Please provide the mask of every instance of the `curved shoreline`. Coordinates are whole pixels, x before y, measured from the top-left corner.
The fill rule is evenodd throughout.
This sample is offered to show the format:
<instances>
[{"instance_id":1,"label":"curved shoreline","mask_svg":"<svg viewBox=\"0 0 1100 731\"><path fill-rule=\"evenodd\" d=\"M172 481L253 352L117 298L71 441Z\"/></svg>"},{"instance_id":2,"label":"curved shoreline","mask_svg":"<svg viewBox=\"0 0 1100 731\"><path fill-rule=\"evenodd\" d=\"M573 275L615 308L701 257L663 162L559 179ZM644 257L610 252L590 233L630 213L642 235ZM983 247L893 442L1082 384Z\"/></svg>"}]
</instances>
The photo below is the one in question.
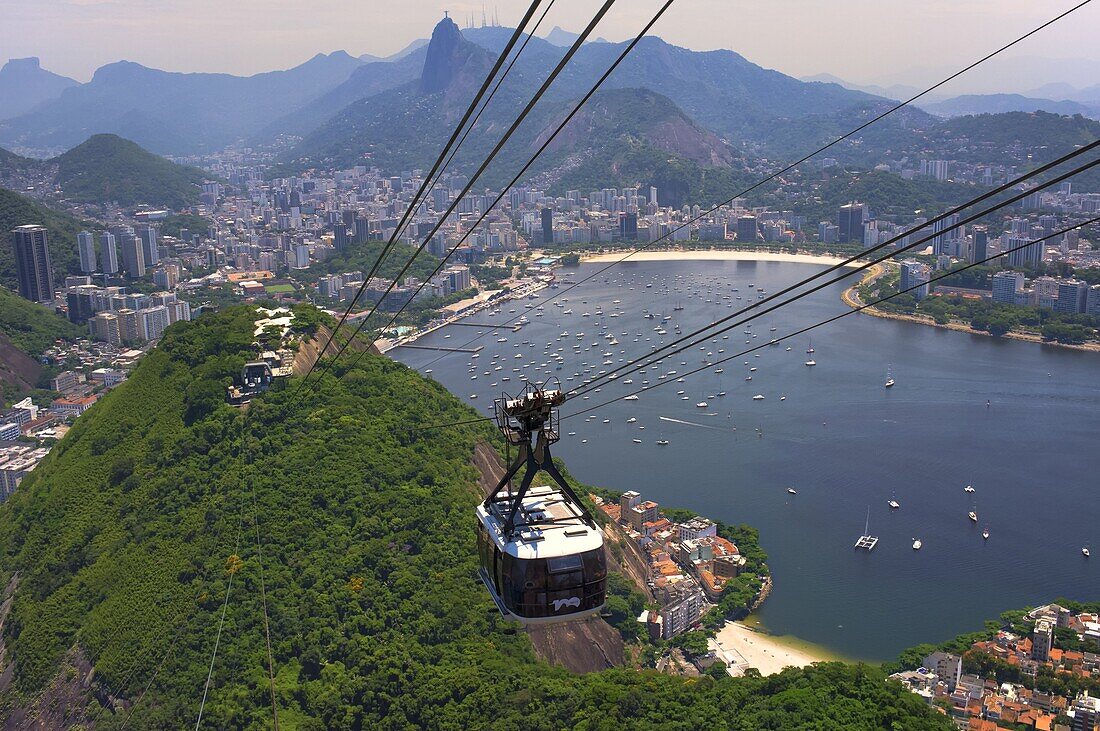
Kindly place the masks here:
<instances>
[{"instance_id":1,"label":"curved shoreline","mask_svg":"<svg viewBox=\"0 0 1100 731\"><path fill-rule=\"evenodd\" d=\"M649 251L635 249L627 261L648 262L675 261L763 261L831 265L839 264L847 260L838 256L823 254L772 252L768 251L717 249ZM919 315L887 312L870 306L860 312L871 316L988 337L995 337L989 332L975 329L967 325L955 322L940 325L931 318ZM1100 352L1100 343L1071 344L1044 340L1039 334L1011 331L1000 337L1024 342L1086 352ZM854 309L861 306L857 293L858 287L882 275L886 269L877 264L866 271L860 281L842 293L841 298L846 305ZM609 253L582 255L581 263L607 263L620 261L631 250L623 250ZM855 268L864 262L854 262L846 265Z\"/></svg>"},{"instance_id":2,"label":"curved shoreline","mask_svg":"<svg viewBox=\"0 0 1100 731\"><path fill-rule=\"evenodd\" d=\"M773 252L767 251L719 249L646 251L635 249L632 254L630 250L623 250L609 253L582 255L580 263L606 263L617 262L629 254L628 261L647 262L696 260L705 261L767 261L831 265L840 264L846 260L842 257L824 254ZM848 265L855 268L856 262Z\"/></svg>"},{"instance_id":3,"label":"curved shoreline","mask_svg":"<svg viewBox=\"0 0 1100 731\"><path fill-rule=\"evenodd\" d=\"M936 323L931 317L914 314L887 312L874 307L869 307L859 312L876 317L987 337L997 337L987 331L975 329L969 325L956 322L949 322L945 324ZM1100 343L1095 342L1079 344L1071 344L1045 340L1039 335L1032 333L1011 331L999 337L1041 345L1094 353L1100 352ZM858 287L875 280L885 272L884 268L878 265L867 271L859 282L843 292L841 298L846 305L854 309L862 305L858 295Z\"/></svg>"},{"instance_id":4,"label":"curved shoreline","mask_svg":"<svg viewBox=\"0 0 1100 731\"><path fill-rule=\"evenodd\" d=\"M820 645L789 635L773 635L757 620L754 624L738 621L727 621L713 639L709 640L709 646L727 666L727 672L734 676L743 675L747 668L756 668L763 676L779 673L787 666L802 667L818 662L839 661L847 662L851 660Z\"/></svg>"}]
</instances>

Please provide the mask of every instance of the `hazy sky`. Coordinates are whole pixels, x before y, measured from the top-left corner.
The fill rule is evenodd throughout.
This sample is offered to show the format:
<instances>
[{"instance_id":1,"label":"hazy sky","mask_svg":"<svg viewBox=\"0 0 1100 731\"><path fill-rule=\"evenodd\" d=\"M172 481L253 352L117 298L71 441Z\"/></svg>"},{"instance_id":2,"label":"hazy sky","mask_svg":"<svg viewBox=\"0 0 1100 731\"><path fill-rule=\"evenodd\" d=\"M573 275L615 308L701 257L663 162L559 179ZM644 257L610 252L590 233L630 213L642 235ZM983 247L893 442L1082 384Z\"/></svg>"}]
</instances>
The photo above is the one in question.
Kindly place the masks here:
<instances>
[{"instance_id":1,"label":"hazy sky","mask_svg":"<svg viewBox=\"0 0 1100 731\"><path fill-rule=\"evenodd\" d=\"M169 70L250 73L293 66L320 52L343 49L353 54L389 55L417 38L425 37L447 9L462 27L471 12L480 24L482 2L435 0L45 0L0 0L0 57L40 56L44 67L83 81L100 65L122 59ZM673 43L699 50L732 48L758 64L798 76L826 72L857 82L875 81L904 73L910 83L929 81L938 69L960 67L1075 4L1078 0L685 0L677 0L653 32ZM1100 46L1094 42L1100 25L1100 2L1093 3L1021 45L1014 55L1100 60ZM658 5L657 0L619 0L596 33L614 41L633 36ZM598 5L595 0L558 0L539 35L558 25L577 32ZM490 19L495 8L502 24L514 25L527 5L524 0L485 3Z\"/></svg>"}]
</instances>

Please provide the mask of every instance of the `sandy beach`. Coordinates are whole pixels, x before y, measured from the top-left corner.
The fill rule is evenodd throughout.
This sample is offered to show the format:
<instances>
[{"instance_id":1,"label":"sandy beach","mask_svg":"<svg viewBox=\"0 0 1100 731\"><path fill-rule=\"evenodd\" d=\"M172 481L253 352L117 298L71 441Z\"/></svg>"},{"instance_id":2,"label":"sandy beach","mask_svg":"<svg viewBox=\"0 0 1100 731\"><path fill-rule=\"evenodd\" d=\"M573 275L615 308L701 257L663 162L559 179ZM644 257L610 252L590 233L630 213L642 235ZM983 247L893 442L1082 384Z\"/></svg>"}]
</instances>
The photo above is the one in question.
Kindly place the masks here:
<instances>
[{"instance_id":1,"label":"sandy beach","mask_svg":"<svg viewBox=\"0 0 1100 731\"><path fill-rule=\"evenodd\" d=\"M834 256L745 250L683 250L681 251L640 251L633 254L627 261L673 261L696 260L729 261L771 261L830 265L844 262L843 258ZM628 252L626 250L608 253L587 255L582 258L582 262L605 263L621 260Z\"/></svg>"},{"instance_id":2,"label":"sandy beach","mask_svg":"<svg viewBox=\"0 0 1100 731\"><path fill-rule=\"evenodd\" d=\"M714 639L710 640L711 648L728 667L731 675L742 675L747 667L756 668L763 675L775 674L790 666L800 667L832 659L827 652L791 638L776 637L754 629L739 622L727 622Z\"/></svg>"}]
</instances>

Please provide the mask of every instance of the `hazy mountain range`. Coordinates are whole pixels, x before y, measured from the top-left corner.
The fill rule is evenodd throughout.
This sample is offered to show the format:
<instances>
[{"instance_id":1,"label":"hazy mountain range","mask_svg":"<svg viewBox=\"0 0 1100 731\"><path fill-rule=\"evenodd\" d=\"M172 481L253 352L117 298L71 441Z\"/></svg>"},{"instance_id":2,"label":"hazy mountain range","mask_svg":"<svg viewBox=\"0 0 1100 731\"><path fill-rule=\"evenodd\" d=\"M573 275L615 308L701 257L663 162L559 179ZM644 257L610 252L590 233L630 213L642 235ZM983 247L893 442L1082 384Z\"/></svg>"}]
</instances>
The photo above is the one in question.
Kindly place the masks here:
<instances>
[{"instance_id":1,"label":"hazy mountain range","mask_svg":"<svg viewBox=\"0 0 1100 731\"><path fill-rule=\"evenodd\" d=\"M95 133L114 133L161 154L182 155L213 151L239 140L268 141L278 133L309 134L353 102L411 83L420 76L426 52L425 44L415 43L387 59L355 58L341 51L320 55L292 69L242 77L220 74L166 72L123 60L100 68L88 83L68 85L43 101L13 90L0 97L2 107L27 110L0 122L0 145L23 154L46 157L70 148ZM760 67L729 51L693 52L652 37L644 40L607 84L608 88L639 87L666 95L697 122L721 135L761 131L776 117L832 114L855 105L876 103L872 96L828 84L810 84ZM559 100L577 98L621 49L623 45L600 41L587 43L551 93ZM557 28L547 39L533 38L510 77L527 84L526 94L562 54L572 35ZM498 26L463 30L463 38L491 53L502 48L511 30ZM40 77L50 73L38 68Z\"/></svg>"},{"instance_id":2,"label":"hazy mountain range","mask_svg":"<svg viewBox=\"0 0 1100 731\"><path fill-rule=\"evenodd\" d=\"M4 109L31 103L30 88L47 89L55 96L0 124L0 145L23 155L49 158L98 134L118 135L160 155L183 156L216 151L237 142L260 146L291 134L276 173L291 174L315 167L343 167L367 162L393 170L428 166L513 31L491 26L461 30L448 18L435 27L430 41L416 42L388 58L353 57L342 51L320 55L292 69L249 76L166 72L123 61L103 66L87 84L61 84L36 63L10 63L0 77L22 78L22 84L0 84ZM669 192L669 202L726 191L759 158L786 160L844 133L917 90L903 86L858 88L829 74L801 80L759 66L731 51L692 51L649 36L644 38L532 170L530 176L549 188L654 181ZM1056 115L1096 116L1089 102L1012 94L986 94L927 99L924 108L905 108L830 151L832 156L857 164L875 164L897 154L931 154L945 137L944 117L992 113L980 128L1017 141L1035 121L1011 113L1043 111ZM624 48L624 44L601 41L585 43L480 182L490 186L505 183ZM547 38L532 38L456 158L454 170L472 171L566 50L572 35L557 27ZM1081 126L1069 117L1050 116L1038 121L1046 131L1073 136ZM1061 84L1045 88L1045 93L1072 93L1086 99L1093 91ZM23 157L0 158L6 169L29 164ZM190 199L178 195L160 205L183 206Z\"/></svg>"},{"instance_id":3,"label":"hazy mountain range","mask_svg":"<svg viewBox=\"0 0 1100 731\"><path fill-rule=\"evenodd\" d=\"M1100 76L1100 63L1085 59L1068 60L1027 58L990 61L991 66L980 66L914 103L918 107L938 116L959 116L971 114L1044 111L1059 114L1079 114L1100 119L1100 84L1094 82ZM849 89L897 100L909 99L937 80L944 78L958 70L944 67L913 70L871 83L855 83L825 72L801 78L804 82L834 83ZM1068 81L1041 83L1046 78L1072 79L1078 86Z\"/></svg>"},{"instance_id":4,"label":"hazy mountain range","mask_svg":"<svg viewBox=\"0 0 1100 731\"><path fill-rule=\"evenodd\" d=\"M7 119L18 116L32 109L43 102L59 97L64 90L79 85L77 81L42 69L38 57L11 59L0 69L0 119Z\"/></svg>"}]
</instances>

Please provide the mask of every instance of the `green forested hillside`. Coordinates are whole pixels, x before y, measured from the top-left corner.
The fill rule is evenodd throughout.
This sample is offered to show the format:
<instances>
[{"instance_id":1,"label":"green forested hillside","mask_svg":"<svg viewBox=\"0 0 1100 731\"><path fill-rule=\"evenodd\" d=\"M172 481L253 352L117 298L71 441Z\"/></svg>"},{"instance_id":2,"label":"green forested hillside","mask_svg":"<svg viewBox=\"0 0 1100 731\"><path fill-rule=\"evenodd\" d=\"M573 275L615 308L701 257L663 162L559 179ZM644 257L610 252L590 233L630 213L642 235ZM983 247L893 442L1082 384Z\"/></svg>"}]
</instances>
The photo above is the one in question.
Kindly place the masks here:
<instances>
[{"instance_id":1,"label":"green forested hillside","mask_svg":"<svg viewBox=\"0 0 1100 731\"><path fill-rule=\"evenodd\" d=\"M60 338L71 339L86 334L83 329L71 323L51 309L24 299L14 292L0 286L0 332L5 333L16 347L29 354L37 357L56 340Z\"/></svg>"},{"instance_id":2,"label":"green forested hillside","mask_svg":"<svg viewBox=\"0 0 1100 731\"><path fill-rule=\"evenodd\" d=\"M68 200L97 204L112 201L124 206L144 204L180 209L197 203L205 174L197 168L181 166L147 151L135 143L112 134L98 134L49 162L58 166L57 182Z\"/></svg>"},{"instance_id":3,"label":"green forested hillside","mask_svg":"<svg viewBox=\"0 0 1100 731\"><path fill-rule=\"evenodd\" d=\"M36 161L26 158L2 148L0 148L0 175L24 169L29 166L33 165Z\"/></svg>"},{"instance_id":4,"label":"green forested hillside","mask_svg":"<svg viewBox=\"0 0 1100 731\"><path fill-rule=\"evenodd\" d=\"M867 204L875 216L892 216L904 222L918 211L927 217L963 203L985 190L972 185L927 179L907 180L888 171L871 171L853 173L837 172L824 182L810 203L800 202L794 206L797 212L807 216L808 221L835 220L838 207L852 201L859 201Z\"/></svg>"},{"instance_id":5,"label":"green forested hillside","mask_svg":"<svg viewBox=\"0 0 1100 731\"><path fill-rule=\"evenodd\" d=\"M27 224L41 224L48 229L51 257L55 277L59 279L77 270L76 236L82 229L81 223L69 214L53 210L35 201L0 187L0 239L3 243L0 247L0 285L15 289L16 282L13 251L10 242L11 230L17 226Z\"/></svg>"},{"instance_id":6,"label":"green forested hillside","mask_svg":"<svg viewBox=\"0 0 1100 731\"><path fill-rule=\"evenodd\" d=\"M352 371L325 377L320 391L296 400L293 387L253 402L247 415L221 404L223 387L250 353L252 315L240 306L174 326L128 381L94 406L0 510L0 585L16 574L18 587L3 637L14 672L10 686L0 685L0 713L13 725L60 705L69 723L102 728L181 728L195 723L215 642L219 645L202 728L268 729L272 717L264 629L265 597L281 729L623 729L950 729L950 723L870 667L827 664L766 678L673 678L652 672L616 671L580 676L536 662L528 637L502 622L477 580L472 511L478 496L470 454L479 440L493 437L487 426L416 431L415 426L468 418L473 412L435 383L383 357L368 356ZM89 662L96 668L93 690L98 699L116 698L111 708L77 702Z\"/></svg>"}]
</instances>

